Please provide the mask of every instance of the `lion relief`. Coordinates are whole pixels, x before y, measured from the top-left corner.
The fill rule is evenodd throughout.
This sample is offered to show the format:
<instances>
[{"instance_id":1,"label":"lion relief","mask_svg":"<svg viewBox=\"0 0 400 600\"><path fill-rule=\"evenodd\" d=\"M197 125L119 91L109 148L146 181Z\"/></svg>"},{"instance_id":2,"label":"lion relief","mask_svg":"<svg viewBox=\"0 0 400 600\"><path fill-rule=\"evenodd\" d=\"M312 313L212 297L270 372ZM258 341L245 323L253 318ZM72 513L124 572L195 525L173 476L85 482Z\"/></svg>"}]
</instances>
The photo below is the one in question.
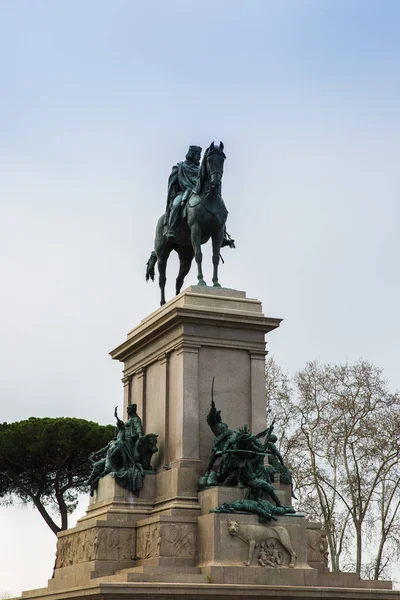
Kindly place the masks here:
<instances>
[{"instance_id":1,"label":"lion relief","mask_svg":"<svg viewBox=\"0 0 400 600\"><path fill-rule=\"evenodd\" d=\"M243 563L247 566L250 566L253 558L255 548L266 542L267 540L274 539L278 540L283 547L290 555L290 562L289 567L294 568L297 557L291 544L289 533L286 528L281 526L267 527L251 524L243 524L233 520L228 520L227 525L229 534L238 538L248 545L248 559Z\"/></svg>"}]
</instances>

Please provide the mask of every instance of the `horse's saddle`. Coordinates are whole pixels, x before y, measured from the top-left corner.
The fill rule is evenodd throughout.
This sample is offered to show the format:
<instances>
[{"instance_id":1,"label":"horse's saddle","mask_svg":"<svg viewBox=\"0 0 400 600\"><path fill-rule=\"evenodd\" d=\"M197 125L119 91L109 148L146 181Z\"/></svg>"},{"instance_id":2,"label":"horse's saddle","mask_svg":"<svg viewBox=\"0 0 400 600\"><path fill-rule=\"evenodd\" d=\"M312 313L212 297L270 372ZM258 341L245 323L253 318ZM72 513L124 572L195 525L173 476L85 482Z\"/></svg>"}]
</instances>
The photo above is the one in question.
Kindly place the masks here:
<instances>
[{"instance_id":1,"label":"horse's saddle","mask_svg":"<svg viewBox=\"0 0 400 600\"><path fill-rule=\"evenodd\" d=\"M192 193L189 198L188 203L191 208L196 206L202 202L202 197L195 193ZM184 208L186 214L186 208L187 204L185 202L185 206Z\"/></svg>"},{"instance_id":2,"label":"horse's saddle","mask_svg":"<svg viewBox=\"0 0 400 600\"><path fill-rule=\"evenodd\" d=\"M202 203L205 198L193 192L190 196L188 202L185 204L183 214L186 218L186 210L188 204L191 209L195 207ZM221 203L217 210L212 210L209 206L205 207L208 212L215 215L219 214L221 211L225 211L228 214L225 204L221 196L220 198Z\"/></svg>"}]
</instances>

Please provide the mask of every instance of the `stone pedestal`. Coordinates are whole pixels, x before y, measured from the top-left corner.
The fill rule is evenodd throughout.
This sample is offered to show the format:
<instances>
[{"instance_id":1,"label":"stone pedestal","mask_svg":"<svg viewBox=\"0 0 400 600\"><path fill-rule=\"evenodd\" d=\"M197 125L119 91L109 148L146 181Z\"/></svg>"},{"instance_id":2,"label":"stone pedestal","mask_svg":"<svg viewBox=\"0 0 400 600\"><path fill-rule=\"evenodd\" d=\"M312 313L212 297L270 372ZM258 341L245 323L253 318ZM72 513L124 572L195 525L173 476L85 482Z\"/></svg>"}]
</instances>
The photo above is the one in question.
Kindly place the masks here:
<instances>
[{"instance_id":1,"label":"stone pedestal","mask_svg":"<svg viewBox=\"0 0 400 600\"><path fill-rule=\"evenodd\" d=\"M205 420L210 405L212 380L215 376L214 399L223 416L233 429L248 423L251 430L260 432L265 426L265 334L277 328L281 320L264 316L260 301L247 298L245 292L198 286L191 286L150 315L128 334L126 341L111 352L111 357L124 363L124 411L129 403L136 403L146 432L157 432L159 452L153 457L152 465L157 470L155 506L159 512L175 509L199 510L197 499L197 481L205 468L213 441L213 435Z\"/></svg>"},{"instance_id":2,"label":"stone pedestal","mask_svg":"<svg viewBox=\"0 0 400 600\"><path fill-rule=\"evenodd\" d=\"M246 490L237 486L235 487L215 486L202 491L198 493L199 502L202 515L206 515L212 510L224 503L228 503L245 498ZM292 489L290 485L274 483L276 493L283 505L292 506L291 497L286 488Z\"/></svg>"},{"instance_id":3,"label":"stone pedestal","mask_svg":"<svg viewBox=\"0 0 400 600\"><path fill-rule=\"evenodd\" d=\"M260 301L247 298L245 292L198 286L192 286L150 315L128 334L126 341L110 353L112 357L124 363L125 408L129 402L136 402L146 430L159 433L159 452L154 461L154 466L159 469L166 465L172 468L199 461L199 466L205 466L214 438L205 420L210 405L212 380L215 376L214 399L224 418L235 428L247 423L252 431L262 430L265 426L265 334L278 327L281 319L264 317Z\"/></svg>"},{"instance_id":4,"label":"stone pedestal","mask_svg":"<svg viewBox=\"0 0 400 600\"><path fill-rule=\"evenodd\" d=\"M257 515L209 513L212 508L244 496L240 488L211 488L198 494L198 478L204 472L214 439L205 418L210 406L212 381L215 376L214 399L223 419L234 429L247 423L252 433L265 429L265 335L280 326L280 319L264 317L260 301L247 298L244 292L195 286L189 288L143 320L110 355L124 364L124 411L129 403L136 403L146 432L158 434L159 453L153 457L154 474L146 475L143 488L134 494L120 488L110 475L102 479L85 515L74 528L59 534L55 575L46 588L25 592L22 598L56 600L91 598L95 600L158 598L162 600L205 598L211 595L223 600L247 597L276 600L296 598L342 600L344 594L348 600L395 600L398 594L389 590L390 582L363 582L350 574L333 575L327 571L323 533L317 524L307 523L301 515L280 517L267 525L259 524ZM285 505L291 502L291 487L277 482L278 494Z\"/></svg>"},{"instance_id":5,"label":"stone pedestal","mask_svg":"<svg viewBox=\"0 0 400 600\"><path fill-rule=\"evenodd\" d=\"M199 564L201 571L218 583L267 584L315 585L319 574L308 565L307 553L306 520L302 514L281 516L277 521L271 521L267 524L259 523L259 516L242 513L229 514L209 512L225 502L230 502L243 498L246 490L235 487L213 487L199 493L199 497L202 513L198 520L199 550ZM284 491L278 490L278 494L285 495Z\"/></svg>"},{"instance_id":6,"label":"stone pedestal","mask_svg":"<svg viewBox=\"0 0 400 600\"><path fill-rule=\"evenodd\" d=\"M135 566L165 566L175 569L181 567L197 567L197 517L190 515L175 515L159 515L138 521L136 527L136 545Z\"/></svg>"}]
</instances>

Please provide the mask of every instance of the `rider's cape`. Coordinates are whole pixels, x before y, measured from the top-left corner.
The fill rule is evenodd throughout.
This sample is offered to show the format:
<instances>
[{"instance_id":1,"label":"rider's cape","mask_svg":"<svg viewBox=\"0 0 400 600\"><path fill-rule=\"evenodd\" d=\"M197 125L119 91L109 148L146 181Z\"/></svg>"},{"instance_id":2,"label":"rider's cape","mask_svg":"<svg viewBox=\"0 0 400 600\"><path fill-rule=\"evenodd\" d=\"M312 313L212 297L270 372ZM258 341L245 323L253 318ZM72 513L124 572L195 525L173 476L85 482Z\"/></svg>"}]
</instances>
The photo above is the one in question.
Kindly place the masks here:
<instances>
[{"instance_id":1,"label":"rider's cape","mask_svg":"<svg viewBox=\"0 0 400 600\"><path fill-rule=\"evenodd\" d=\"M173 167L168 181L167 202L166 211L168 214L171 203L179 193L183 193L186 189L192 190L195 186L199 173L199 166L185 161L184 162L180 162Z\"/></svg>"}]
</instances>

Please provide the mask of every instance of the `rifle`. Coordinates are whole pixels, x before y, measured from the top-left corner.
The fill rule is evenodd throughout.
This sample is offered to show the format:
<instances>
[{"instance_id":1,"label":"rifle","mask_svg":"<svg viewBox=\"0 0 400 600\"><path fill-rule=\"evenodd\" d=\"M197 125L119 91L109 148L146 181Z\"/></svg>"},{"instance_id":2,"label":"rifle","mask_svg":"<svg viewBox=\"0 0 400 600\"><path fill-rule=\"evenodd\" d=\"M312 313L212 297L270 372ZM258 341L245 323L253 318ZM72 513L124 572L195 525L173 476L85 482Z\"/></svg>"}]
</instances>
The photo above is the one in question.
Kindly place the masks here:
<instances>
[{"instance_id":1,"label":"rifle","mask_svg":"<svg viewBox=\"0 0 400 600\"><path fill-rule=\"evenodd\" d=\"M266 449L271 435L273 430L274 425L276 418L275 416L271 424L267 429L266 437L264 443L264 449Z\"/></svg>"},{"instance_id":2,"label":"rifle","mask_svg":"<svg viewBox=\"0 0 400 600\"><path fill-rule=\"evenodd\" d=\"M268 453L263 453L250 450L241 449L237 448L239 449L230 449L223 451L218 451L216 452L216 456L221 456L227 453L248 453L254 455L264 456L268 456Z\"/></svg>"}]
</instances>

